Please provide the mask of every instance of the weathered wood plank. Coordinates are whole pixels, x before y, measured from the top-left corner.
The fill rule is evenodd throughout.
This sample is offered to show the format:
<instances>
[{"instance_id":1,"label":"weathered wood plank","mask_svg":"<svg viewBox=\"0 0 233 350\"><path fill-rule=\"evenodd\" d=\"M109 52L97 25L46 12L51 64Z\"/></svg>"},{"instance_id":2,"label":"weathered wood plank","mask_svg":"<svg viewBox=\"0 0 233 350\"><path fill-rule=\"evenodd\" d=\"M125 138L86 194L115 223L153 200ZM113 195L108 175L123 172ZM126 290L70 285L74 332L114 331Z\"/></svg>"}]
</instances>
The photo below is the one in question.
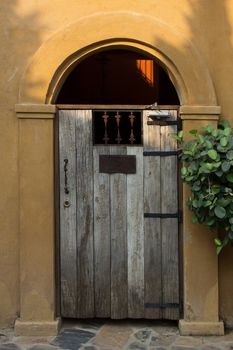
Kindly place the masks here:
<instances>
[{"instance_id":1,"label":"weathered wood plank","mask_svg":"<svg viewBox=\"0 0 233 350\"><path fill-rule=\"evenodd\" d=\"M175 303L179 304L179 263L178 234L178 219L163 219L161 224L162 246L162 275L163 297L163 303ZM163 213L178 213L178 197L177 166L177 156L171 156L161 158L161 208ZM171 135L176 132L176 126L166 126L161 128L161 149L166 150L174 150L178 147L176 141ZM179 319L179 308L166 308L163 312L163 318L174 319ZM172 113L175 120L176 118L176 113Z\"/></svg>"},{"instance_id":2,"label":"weathered wood plank","mask_svg":"<svg viewBox=\"0 0 233 350\"><path fill-rule=\"evenodd\" d=\"M162 292L161 279L161 238L160 219L149 218L145 218L144 221L145 249L144 247L145 273L145 318L161 318L162 314L159 308L154 308L150 306L153 304L160 304L162 300L161 296ZM144 157L144 213L161 213L160 187L160 157ZM143 119L144 141L144 151L160 151L160 127L155 125L147 125L147 118L144 113Z\"/></svg>"},{"instance_id":3,"label":"weathered wood plank","mask_svg":"<svg viewBox=\"0 0 233 350\"><path fill-rule=\"evenodd\" d=\"M109 174L99 173L99 156L104 154L105 155L109 155L109 148L98 146L93 147L94 182L94 254L95 298L95 317L99 317L104 318L111 317L111 268L110 235L111 237L110 228L110 178Z\"/></svg>"},{"instance_id":4,"label":"weathered wood plank","mask_svg":"<svg viewBox=\"0 0 233 350\"><path fill-rule=\"evenodd\" d=\"M145 304L145 319L158 319L162 318L162 313L159 307L153 307L154 304L160 305L162 301L161 280L161 238L160 219L148 218L144 218L145 242Z\"/></svg>"},{"instance_id":5,"label":"weathered wood plank","mask_svg":"<svg viewBox=\"0 0 233 350\"><path fill-rule=\"evenodd\" d=\"M114 174L110 176L111 219L111 319L119 319L126 318L128 314L127 310L128 306L127 266L127 194L127 189L126 174ZM118 146L110 148L110 154L126 154L126 147Z\"/></svg>"},{"instance_id":6,"label":"weathered wood plank","mask_svg":"<svg viewBox=\"0 0 233 350\"><path fill-rule=\"evenodd\" d=\"M76 118L76 134L77 166L76 184L77 188L77 208L76 212L77 218L77 270L78 306L77 317L83 318L94 317L94 287L93 264L93 157L92 134L92 112L88 110L83 111L78 110L70 112Z\"/></svg>"},{"instance_id":7,"label":"weathered wood plank","mask_svg":"<svg viewBox=\"0 0 233 350\"><path fill-rule=\"evenodd\" d=\"M60 162L59 166L60 170L60 248L61 252L60 259L61 287L61 315L64 317L77 317L77 281L76 246L76 180L75 182L76 175L75 130L75 120L69 111L61 111L59 113L59 154ZM69 193L65 194L65 183L64 160L68 159L67 168L67 182ZM70 207L64 208L64 202L68 200L70 203Z\"/></svg>"},{"instance_id":8,"label":"weathered wood plank","mask_svg":"<svg viewBox=\"0 0 233 350\"><path fill-rule=\"evenodd\" d=\"M128 252L128 318L144 318L144 217L143 194L143 147L127 147L127 155L136 155L136 174L127 174L127 230Z\"/></svg>"},{"instance_id":9,"label":"weathered wood plank","mask_svg":"<svg viewBox=\"0 0 233 350\"><path fill-rule=\"evenodd\" d=\"M179 281L178 244L178 228L177 219L171 218L167 219L164 219L161 230L162 238L162 268L163 290L163 303L165 304L170 303L179 304ZM179 319L179 308L171 308L167 307L167 308L163 310L163 319L172 319L176 320Z\"/></svg>"}]
</instances>

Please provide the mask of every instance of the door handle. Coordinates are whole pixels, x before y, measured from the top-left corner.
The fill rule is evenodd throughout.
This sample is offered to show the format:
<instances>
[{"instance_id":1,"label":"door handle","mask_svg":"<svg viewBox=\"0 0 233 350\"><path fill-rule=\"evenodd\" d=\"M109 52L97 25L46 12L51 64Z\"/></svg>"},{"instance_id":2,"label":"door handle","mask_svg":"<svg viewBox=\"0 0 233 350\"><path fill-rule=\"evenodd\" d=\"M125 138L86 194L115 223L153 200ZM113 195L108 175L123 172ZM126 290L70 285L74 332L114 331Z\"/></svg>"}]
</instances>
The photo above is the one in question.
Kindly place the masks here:
<instances>
[{"instance_id":1,"label":"door handle","mask_svg":"<svg viewBox=\"0 0 233 350\"><path fill-rule=\"evenodd\" d=\"M65 194L69 194L68 183L68 179L67 175L68 171L68 159L64 159L64 176L65 174L64 178L65 186L64 188Z\"/></svg>"}]
</instances>

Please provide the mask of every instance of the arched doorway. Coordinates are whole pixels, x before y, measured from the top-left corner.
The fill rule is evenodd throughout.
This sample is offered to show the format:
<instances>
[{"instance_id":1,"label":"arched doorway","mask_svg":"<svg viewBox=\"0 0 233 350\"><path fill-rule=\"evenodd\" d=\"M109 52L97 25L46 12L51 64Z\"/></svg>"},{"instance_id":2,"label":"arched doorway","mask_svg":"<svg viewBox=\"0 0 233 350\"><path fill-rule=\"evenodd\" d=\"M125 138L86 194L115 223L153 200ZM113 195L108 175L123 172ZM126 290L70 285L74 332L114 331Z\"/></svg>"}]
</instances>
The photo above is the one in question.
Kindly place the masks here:
<instances>
[{"instance_id":1,"label":"arched doorway","mask_svg":"<svg viewBox=\"0 0 233 350\"><path fill-rule=\"evenodd\" d=\"M180 99L181 105L180 110L184 132L208 123L216 123L220 114L220 108L217 104L217 99L208 65L193 42L185 40L181 32L177 31L171 24L162 22L155 17L124 12L93 14L84 17L57 32L39 48L22 76L19 88L19 96L16 111L19 122L19 151L20 185L20 277L20 316L15 325L17 335L56 334L60 321L54 318L56 297L54 282L55 269L54 264L55 247L54 242L54 205L56 201L54 194L54 141L54 122L58 111L54 104L61 86L75 63L98 50L113 47L133 48L144 52L163 63L163 67L167 67ZM218 262L213 247L211 235L203 234L205 230L191 224L190 212L184 205L184 228L185 236L182 243L184 254L184 320L179 320L181 334L223 334L223 323L219 321L218 294ZM27 196L34 199L36 206L32 206ZM189 194L184 187L184 203ZM198 291L198 299L195 286L203 286ZM31 161L32 167L27 166ZM92 30L97 27L101 30ZM127 35L125 28L127 22Z\"/></svg>"},{"instance_id":2,"label":"arched doorway","mask_svg":"<svg viewBox=\"0 0 233 350\"><path fill-rule=\"evenodd\" d=\"M117 319L128 318L179 319L181 315L179 267L180 262L179 243L179 195L177 179L178 160L177 145L173 135L177 132L179 100L175 89L164 68L150 57L135 51L113 49L99 52L83 60L73 68L60 90L56 101L59 109L60 213L61 316L80 318L101 317Z\"/></svg>"}]
</instances>

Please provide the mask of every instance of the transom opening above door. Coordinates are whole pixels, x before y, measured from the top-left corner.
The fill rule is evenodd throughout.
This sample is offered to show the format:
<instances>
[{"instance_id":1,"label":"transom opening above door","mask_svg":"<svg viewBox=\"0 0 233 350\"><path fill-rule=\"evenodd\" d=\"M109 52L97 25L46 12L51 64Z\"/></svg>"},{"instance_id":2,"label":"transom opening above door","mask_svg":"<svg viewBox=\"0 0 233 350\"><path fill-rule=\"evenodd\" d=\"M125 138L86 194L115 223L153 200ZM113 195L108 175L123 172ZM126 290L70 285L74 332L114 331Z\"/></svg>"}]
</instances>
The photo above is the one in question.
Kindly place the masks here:
<instances>
[{"instance_id":1,"label":"transom opening above door","mask_svg":"<svg viewBox=\"0 0 233 350\"><path fill-rule=\"evenodd\" d=\"M142 115L141 111L137 110L94 110L92 119L93 121L93 143L96 145L130 145L128 146L142 145Z\"/></svg>"},{"instance_id":2,"label":"transom opening above door","mask_svg":"<svg viewBox=\"0 0 233 350\"><path fill-rule=\"evenodd\" d=\"M160 62L144 52L139 52L132 49L128 49L116 47L112 47L85 57L80 62L76 62L73 66L60 89L56 100L56 104L100 104L111 105L115 104L122 105L148 105L156 102L161 105L179 105L180 103L178 95L166 69L160 65Z\"/></svg>"}]
</instances>

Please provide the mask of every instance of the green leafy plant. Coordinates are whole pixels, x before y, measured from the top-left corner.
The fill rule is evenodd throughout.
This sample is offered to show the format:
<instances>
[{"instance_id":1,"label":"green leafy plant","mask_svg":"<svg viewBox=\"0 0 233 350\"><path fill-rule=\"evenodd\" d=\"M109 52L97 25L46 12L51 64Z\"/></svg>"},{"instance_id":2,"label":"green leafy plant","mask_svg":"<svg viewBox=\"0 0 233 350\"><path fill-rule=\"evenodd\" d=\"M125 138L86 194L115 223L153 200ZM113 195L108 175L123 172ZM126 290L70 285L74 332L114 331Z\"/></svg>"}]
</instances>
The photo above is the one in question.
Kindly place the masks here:
<instances>
[{"instance_id":1,"label":"green leafy plant","mask_svg":"<svg viewBox=\"0 0 233 350\"><path fill-rule=\"evenodd\" d=\"M233 130L226 119L219 122L218 127L214 128L211 124L199 130L189 130L190 140L185 141L183 131L179 132L176 137L180 144L181 148L181 157L183 164L181 171L181 176L184 182L191 186L191 195L188 200L188 205L190 209L194 214L192 221L194 223L205 223L216 233L220 229L224 231L224 238L214 238L217 254L219 254L224 246L233 241Z\"/></svg>"}]
</instances>

